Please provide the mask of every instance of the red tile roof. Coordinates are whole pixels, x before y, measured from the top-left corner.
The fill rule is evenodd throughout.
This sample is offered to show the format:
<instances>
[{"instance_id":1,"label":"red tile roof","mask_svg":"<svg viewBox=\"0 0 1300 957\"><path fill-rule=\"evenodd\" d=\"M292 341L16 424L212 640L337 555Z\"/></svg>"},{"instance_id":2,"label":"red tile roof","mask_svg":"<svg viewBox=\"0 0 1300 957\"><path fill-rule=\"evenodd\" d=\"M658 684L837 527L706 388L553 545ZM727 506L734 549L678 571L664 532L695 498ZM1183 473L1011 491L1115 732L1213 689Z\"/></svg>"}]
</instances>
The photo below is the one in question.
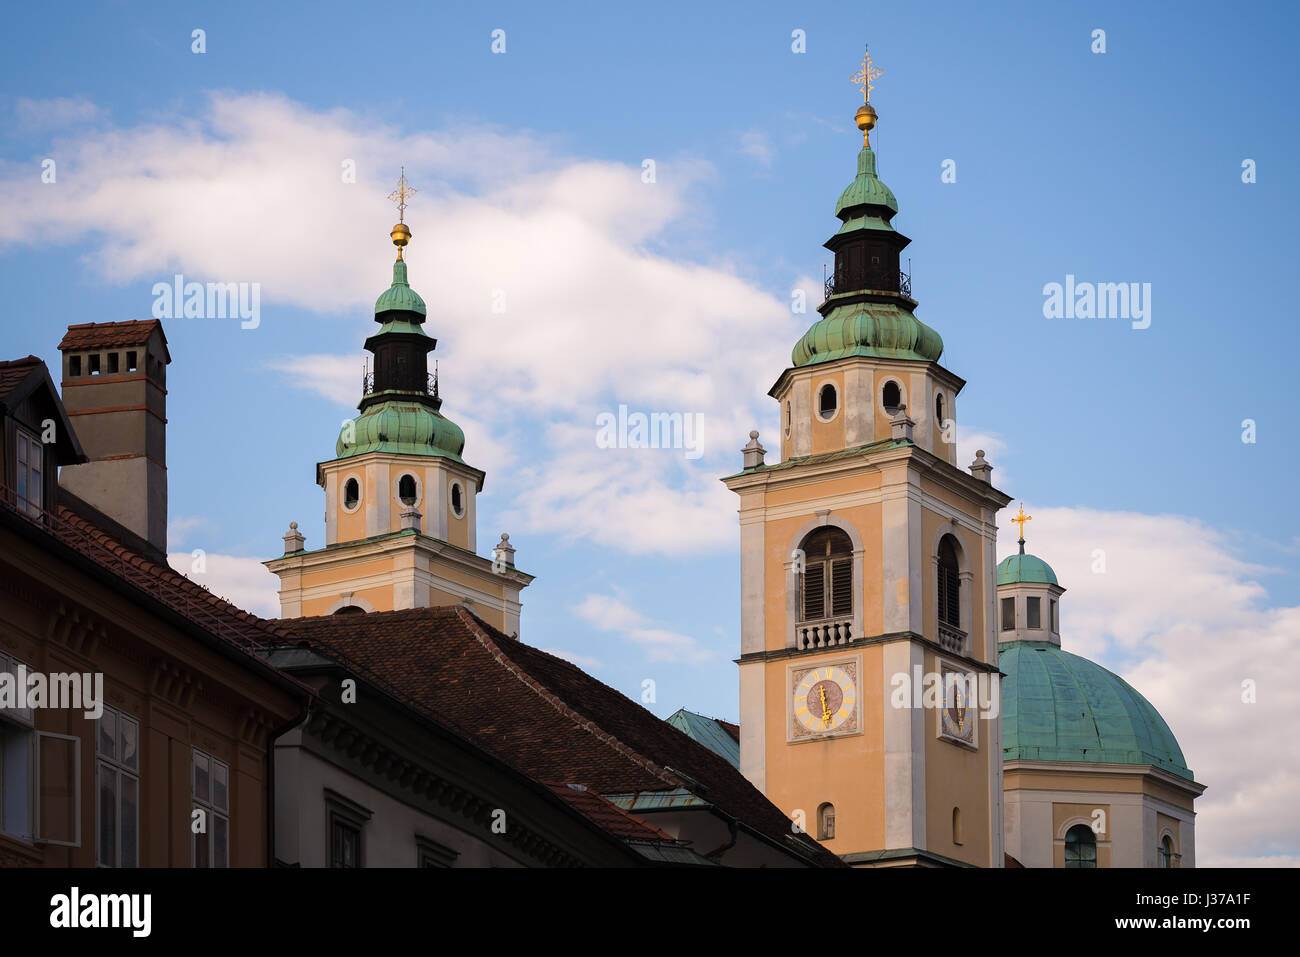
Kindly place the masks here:
<instances>
[{"instance_id":1,"label":"red tile roof","mask_svg":"<svg viewBox=\"0 0 1300 957\"><path fill-rule=\"evenodd\" d=\"M676 843L672 837L658 828L618 807L594 791L579 785L546 782L546 786L604 831L624 840L663 843Z\"/></svg>"},{"instance_id":2,"label":"red tile roof","mask_svg":"<svg viewBox=\"0 0 1300 957\"><path fill-rule=\"evenodd\" d=\"M738 725L721 719L714 719L721 728L734 740L739 743L740 737L739 732L740 730Z\"/></svg>"},{"instance_id":3,"label":"red tile roof","mask_svg":"<svg viewBox=\"0 0 1300 957\"><path fill-rule=\"evenodd\" d=\"M584 785L600 794L685 789L774 842L822 865L837 866L839 859L806 836L794 837L790 821L730 764L627 697L586 674L571 663L501 634L458 605L359 615L293 619L282 624L329 656L339 655L398 688L439 721L457 730L478 746L536 780Z\"/></svg>"},{"instance_id":4,"label":"red tile roof","mask_svg":"<svg viewBox=\"0 0 1300 957\"><path fill-rule=\"evenodd\" d=\"M40 358L30 355L24 358L12 360L0 361L0 401L6 397L16 388L26 380L33 370L44 365Z\"/></svg>"},{"instance_id":5,"label":"red tile roof","mask_svg":"<svg viewBox=\"0 0 1300 957\"><path fill-rule=\"evenodd\" d=\"M272 645L292 643L292 636L275 622L266 620L242 610L166 565L141 555L92 522L65 506L60 506L51 531L64 543L229 644L250 654ZM259 657L259 665L266 668Z\"/></svg>"},{"instance_id":6,"label":"red tile roof","mask_svg":"<svg viewBox=\"0 0 1300 957\"><path fill-rule=\"evenodd\" d=\"M145 344L155 329L161 329L161 323L157 319L114 322L88 323L69 326L65 335L58 347L60 351L88 349Z\"/></svg>"}]
</instances>

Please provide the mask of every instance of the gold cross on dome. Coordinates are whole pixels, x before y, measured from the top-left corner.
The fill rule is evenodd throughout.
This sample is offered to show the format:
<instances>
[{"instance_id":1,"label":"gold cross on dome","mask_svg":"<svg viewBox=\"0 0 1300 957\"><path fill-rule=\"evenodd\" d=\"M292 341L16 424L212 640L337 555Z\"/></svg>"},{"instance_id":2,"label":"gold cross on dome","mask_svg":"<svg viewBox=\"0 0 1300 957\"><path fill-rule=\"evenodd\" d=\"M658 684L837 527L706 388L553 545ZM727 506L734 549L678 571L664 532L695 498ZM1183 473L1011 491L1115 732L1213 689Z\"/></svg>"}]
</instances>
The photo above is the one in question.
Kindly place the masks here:
<instances>
[{"instance_id":1,"label":"gold cross on dome","mask_svg":"<svg viewBox=\"0 0 1300 957\"><path fill-rule=\"evenodd\" d=\"M873 81L885 71L875 68L868 52L865 52L859 72L850 78L859 88L864 98L864 104L869 103L870 94L874 86Z\"/></svg>"},{"instance_id":2,"label":"gold cross on dome","mask_svg":"<svg viewBox=\"0 0 1300 957\"><path fill-rule=\"evenodd\" d=\"M1032 516L1024 515L1023 506L1019 506L1018 515L1012 518L1011 523L1020 525L1020 539L1024 540L1024 526L1025 522L1032 520Z\"/></svg>"},{"instance_id":3,"label":"gold cross on dome","mask_svg":"<svg viewBox=\"0 0 1300 957\"><path fill-rule=\"evenodd\" d=\"M408 197L414 195L418 190L408 184L404 171L404 165L398 183L398 188L388 195L389 200L398 204L399 214L399 222L404 223L404 211L407 205L406 200Z\"/></svg>"}]
</instances>

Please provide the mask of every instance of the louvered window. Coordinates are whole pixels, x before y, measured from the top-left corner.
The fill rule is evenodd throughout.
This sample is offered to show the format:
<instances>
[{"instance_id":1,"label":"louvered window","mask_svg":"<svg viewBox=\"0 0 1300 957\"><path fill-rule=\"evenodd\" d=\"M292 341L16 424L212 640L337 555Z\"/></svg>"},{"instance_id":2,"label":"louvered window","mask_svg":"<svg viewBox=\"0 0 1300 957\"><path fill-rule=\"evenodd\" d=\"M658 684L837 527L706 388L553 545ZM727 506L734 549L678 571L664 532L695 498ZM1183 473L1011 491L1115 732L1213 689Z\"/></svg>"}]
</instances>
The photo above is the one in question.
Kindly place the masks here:
<instances>
[{"instance_id":1,"label":"louvered window","mask_svg":"<svg viewBox=\"0 0 1300 957\"><path fill-rule=\"evenodd\" d=\"M853 570L852 545L847 535L840 530L827 527L812 533L801 546L805 554L805 565L801 580L800 612L802 621L815 621L833 617L846 617L853 614Z\"/></svg>"},{"instance_id":2,"label":"louvered window","mask_svg":"<svg viewBox=\"0 0 1300 957\"><path fill-rule=\"evenodd\" d=\"M940 545L938 560L937 591L938 611L938 619L940 623L959 628L961 623L959 582L956 549L951 536L945 536Z\"/></svg>"}]
</instances>

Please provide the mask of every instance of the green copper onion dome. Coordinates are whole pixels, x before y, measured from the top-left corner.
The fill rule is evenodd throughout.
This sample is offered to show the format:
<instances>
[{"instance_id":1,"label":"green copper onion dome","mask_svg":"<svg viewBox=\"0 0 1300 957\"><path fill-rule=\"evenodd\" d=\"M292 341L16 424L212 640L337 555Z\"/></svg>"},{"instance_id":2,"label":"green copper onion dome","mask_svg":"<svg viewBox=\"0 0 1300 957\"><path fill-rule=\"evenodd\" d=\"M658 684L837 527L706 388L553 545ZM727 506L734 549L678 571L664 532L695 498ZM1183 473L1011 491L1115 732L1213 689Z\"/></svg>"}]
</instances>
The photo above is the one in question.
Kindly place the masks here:
<instances>
[{"instance_id":1,"label":"green copper onion dome","mask_svg":"<svg viewBox=\"0 0 1300 957\"><path fill-rule=\"evenodd\" d=\"M375 452L439 456L460 461L466 440L460 427L440 413L421 403L391 399L366 408L359 417L343 425L336 443L336 456L340 458Z\"/></svg>"},{"instance_id":2,"label":"green copper onion dome","mask_svg":"<svg viewBox=\"0 0 1300 957\"><path fill-rule=\"evenodd\" d=\"M1194 780L1173 732L1155 708L1122 678L1087 659L1065 652L1049 642L1019 641L1002 646L998 663L1005 676L1001 688L1003 751L1005 760L1083 762L1129 765L1151 765L1188 780Z\"/></svg>"},{"instance_id":3,"label":"green copper onion dome","mask_svg":"<svg viewBox=\"0 0 1300 957\"><path fill-rule=\"evenodd\" d=\"M408 285L406 263L399 258L393 265L393 278L392 285L380 295L375 304L374 312L376 316L388 311L404 311L417 313L422 316L427 315L424 300Z\"/></svg>"},{"instance_id":4,"label":"green copper onion dome","mask_svg":"<svg viewBox=\"0 0 1300 957\"><path fill-rule=\"evenodd\" d=\"M865 205L883 206L896 214L898 210L897 200L889 187L878 178L877 174L875 153L865 145L858 155L858 169L857 176L841 194L836 204L835 213L837 218L844 218L844 212Z\"/></svg>"},{"instance_id":5,"label":"green copper onion dome","mask_svg":"<svg viewBox=\"0 0 1300 957\"><path fill-rule=\"evenodd\" d=\"M899 209L894 193L878 177L876 159L867 137L877 118L874 108L865 103L855 118L865 142L857 158L857 175L838 198L834 212L843 224L825 246L836 254L834 269L826 284L826 299L818 310L821 316L796 343L790 357L795 368L856 356L937 362L944 348L940 334L914 316L910 277L900 270L900 252L910 241L892 226L891 221Z\"/></svg>"},{"instance_id":6,"label":"green copper onion dome","mask_svg":"<svg viewBox=\"0 0 1300 957\"><path fill-rule=\"evenodd\" d=\"M1017 554L1002 560L997 567L997 585L1003 585L1020 583L1059 584L1053 569L1045 561L1031 554Z\"/></svg>"},{"instance_id":7,"label":"green copper onion dome","mask_svg":"<svg viewBox=\"0 0 1300 957\"><path fill-rule=\"evenodd\" d=\"M800 338L792 351L792 363L796 366L807 366L855 355L929 361L937 361L943 350L942 339L937 332L920 321L908 310L892 303L854 302L834 306Z\"/></svg>"},{"instance_id":8,"label":"green copper onion dome","mask_svg":"<svg viewBox=\"0 0 1300 957\"><path fill-rule=\"evenodd\" d=\"M428 353L436 348L436 341L423 330L426 313L425 301L409 286L403 252L412 235L404 221L395 225L390 235L399 255L393 266L393 283L375 302L375 321L381 325L378 331L367 339L364 347L374 355L374 371L364 376L364 393L358 408L361 414L342 425L336 443L337 459L377 452L395 454L437 456L460 461L466 440L462 429L441 413L437 374L428 374ZM394 198L400 199L404 210L405 198L414 192L406 182L404 171Z\"/></svg>"}]
</instances>

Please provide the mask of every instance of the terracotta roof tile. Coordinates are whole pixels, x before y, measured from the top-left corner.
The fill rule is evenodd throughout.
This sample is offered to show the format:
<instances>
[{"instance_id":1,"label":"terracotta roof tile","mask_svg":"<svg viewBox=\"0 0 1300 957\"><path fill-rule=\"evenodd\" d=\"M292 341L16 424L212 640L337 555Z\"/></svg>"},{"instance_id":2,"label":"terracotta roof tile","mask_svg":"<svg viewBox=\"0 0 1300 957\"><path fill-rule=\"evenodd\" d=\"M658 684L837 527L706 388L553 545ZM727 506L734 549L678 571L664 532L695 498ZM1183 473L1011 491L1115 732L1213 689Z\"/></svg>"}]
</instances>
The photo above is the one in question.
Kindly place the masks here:
<instances>
[{"instance_id":1,"label":"terracotta roof tile","mask_svg":"<svg viewBox=\"0 0 1300 957\"><path fill-rule=\"evenodd\" d=\"M37 357L30 355L24 358L12 360L0 361L0 399L7 397L16 387L23 383L35 368L44 366L42 360Z\"/></svg>"},{"instance_id":2,"label":"terracotta roof tile","mask_svg":"<svg viewBox=\"0 0 1300 957\"><path fill-rule=\"evenodd\" d=\"M601 794L669 790L684 787L774 842L830 867L840 860L807 837L793 839L790 821L730 764L627 697L596 680L572 664L501 634L459 606L451 606L357 615L294 619L282 624L326 653L338 652L399 688L435 717L460 731L477 745L536 780L581 784Z\"/></svg>"},{"instance_id":3,"label":"terracotta roof tile","mask_svg":"<svg viewBox=\"0 0 1300 957\"><path fill-rule=\"evenodd\" d=\"M157 319L115 322L87 323L69 326L65 335L58 347L60 351L100 348L118 346L143 345L147 342L153 331L162 325Z\"/></svg>"},{"instance_id":4,"label":"terracotta roof tile","mask_svg":"<svg viewBox=\"0 0 1300 957\"><path fill-rule=\"evenodd\" d=\"M670 835L615 805L594 791L579 785L546 782L547 786L565 801L606 832L624 840L653 842L676 843Z\"/></svg>"}]
</instances>

